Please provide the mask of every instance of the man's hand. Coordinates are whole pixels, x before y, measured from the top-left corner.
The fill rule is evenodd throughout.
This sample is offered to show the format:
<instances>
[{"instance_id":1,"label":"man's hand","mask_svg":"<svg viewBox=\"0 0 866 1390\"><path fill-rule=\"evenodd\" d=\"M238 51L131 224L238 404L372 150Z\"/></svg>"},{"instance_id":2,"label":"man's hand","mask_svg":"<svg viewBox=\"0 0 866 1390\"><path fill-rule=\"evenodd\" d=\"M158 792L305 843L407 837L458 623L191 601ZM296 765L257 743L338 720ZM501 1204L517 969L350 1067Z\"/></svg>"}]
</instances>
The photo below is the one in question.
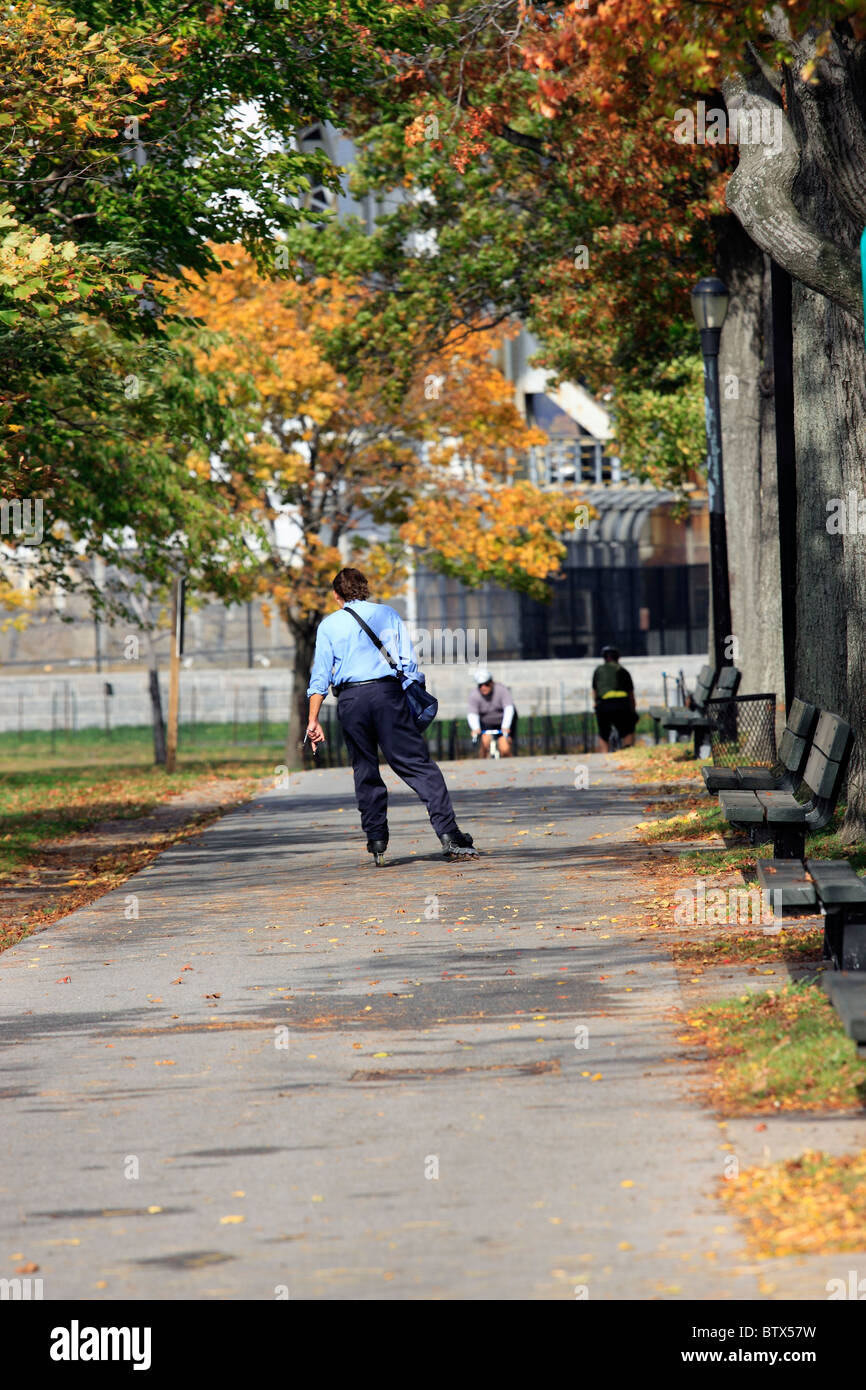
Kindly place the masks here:
<instances>
[{"instance_id":1,"label":"man's hand","mask_svg":"<svg viewBox=\"0 0 866 1390\"><path fill-rule=\"evenodd\" d=\"M318 719L319 712L325 698L324 694L314 693L310 697L308 713L307 737L314 748L326 739Z\"/></svg>"}]
</instances>

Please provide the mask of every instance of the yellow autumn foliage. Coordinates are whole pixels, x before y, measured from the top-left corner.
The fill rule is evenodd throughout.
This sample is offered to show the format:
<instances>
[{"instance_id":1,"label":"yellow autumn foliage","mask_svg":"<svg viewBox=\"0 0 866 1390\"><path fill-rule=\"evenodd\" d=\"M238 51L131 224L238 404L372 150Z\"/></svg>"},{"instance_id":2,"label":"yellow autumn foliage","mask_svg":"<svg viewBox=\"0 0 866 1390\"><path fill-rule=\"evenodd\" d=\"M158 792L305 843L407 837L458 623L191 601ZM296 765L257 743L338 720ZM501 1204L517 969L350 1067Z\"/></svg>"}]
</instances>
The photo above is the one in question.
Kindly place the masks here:
<instances>
[{"instance_id":1,"label":"yellow autumn foliage","mask_svg":"<svg viewBox=\"0 0 866 1390\"><path fill-rule=\"evenodd\" d=\"M247 440L244 458L236 449L228 461L232 502L265 527L269 539L262 561L260 588L269 594L292 627L317 621L331 606L330 579L344 559L340 544L356 546L381 598L398 591L405 577L402 555L388 540L388 531L439 566L454 566L469 583L485 579L541 583L560 565L563 549L558 537L572 525L575 498L541 491L516 476L519 457L546 436L526 424L515 406L512 385L494 365L491 356L506 332L463 335L427 357L419 353L419 366L404 398L395 406L374 362L357 385L346 380L329 359L326 345L359 314L369 297L361 284L323 276L308 283L262 276L249 256L238 246L215 247L223 273L175 288L177 311L200 320L208 332L196 347L197 367L218 377L221 393L243 417ZM369 517L376 519L380 539L370 539Z\"/></svg>"}]
</instances>

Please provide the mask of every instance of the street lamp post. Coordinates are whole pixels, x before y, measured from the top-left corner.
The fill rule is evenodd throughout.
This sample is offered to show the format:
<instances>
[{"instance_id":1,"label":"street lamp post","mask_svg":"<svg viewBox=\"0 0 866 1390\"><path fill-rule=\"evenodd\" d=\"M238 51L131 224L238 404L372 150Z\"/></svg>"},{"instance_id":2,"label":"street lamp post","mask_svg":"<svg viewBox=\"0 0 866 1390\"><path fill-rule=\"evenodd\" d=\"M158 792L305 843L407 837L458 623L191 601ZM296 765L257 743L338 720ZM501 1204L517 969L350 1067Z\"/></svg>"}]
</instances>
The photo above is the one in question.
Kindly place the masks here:
<instances>
[{"instance_id":1,"label":"street lamp post","mask_svg":"<svg viewBox=\"0 0 866 1390\"><path fill-rule=\"evenodd\" d=\"M710 534L710 564L715 664L717 668L730 662L730 655L726 651L726 642L731 633L731 617L723 477L719 374L718 361L721 331L728 308L729 293L723 282L715 277L705 277L697 283L691 293L692 309L700 334L704 364L705 412L707 443L707 482Z\"/></svg>"}]
</instances>

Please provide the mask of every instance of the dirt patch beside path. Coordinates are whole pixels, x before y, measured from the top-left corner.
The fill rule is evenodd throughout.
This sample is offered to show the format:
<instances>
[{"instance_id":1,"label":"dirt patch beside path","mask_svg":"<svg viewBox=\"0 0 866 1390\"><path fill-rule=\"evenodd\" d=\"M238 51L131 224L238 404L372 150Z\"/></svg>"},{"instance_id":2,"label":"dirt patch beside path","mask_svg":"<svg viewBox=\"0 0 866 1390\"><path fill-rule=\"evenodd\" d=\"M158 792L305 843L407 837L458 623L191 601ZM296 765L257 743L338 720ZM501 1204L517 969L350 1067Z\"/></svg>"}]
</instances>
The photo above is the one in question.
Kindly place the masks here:
<instances>
[{"instance_id":1,"label":"dirt patch beside path","mask_svg":"<svg viewBox=\"0 0 866 1390\"><path fill-rule=\"evenodd\" d=\"M110 819L82 833L55 841L41 849L27 866L0 878L0 951L113 889L140 870L172 844L195 835L234 806L252 795L263 786L258 778L239 779L208 776L140 817Z\"/></svg>"}]
</instances>

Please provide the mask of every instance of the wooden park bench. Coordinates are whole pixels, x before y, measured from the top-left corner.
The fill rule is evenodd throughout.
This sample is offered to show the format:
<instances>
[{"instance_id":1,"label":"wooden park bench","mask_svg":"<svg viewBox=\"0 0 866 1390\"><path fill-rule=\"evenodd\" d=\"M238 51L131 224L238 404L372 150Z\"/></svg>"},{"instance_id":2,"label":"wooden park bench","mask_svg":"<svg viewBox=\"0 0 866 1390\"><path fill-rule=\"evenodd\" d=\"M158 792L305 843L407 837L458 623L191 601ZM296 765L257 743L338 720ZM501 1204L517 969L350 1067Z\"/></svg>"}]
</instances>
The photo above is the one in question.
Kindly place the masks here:
<instances>
[{"instance_id":1,"label":"wooden park bench","mask_svg":"<svg viewBox=\"0 0 866 1390\"><path fill-rule=\"evenodd\" d=\"M713 726L713 716L708 713L709 700L729 702L736 694L741 678L740 670L733 666L725 666L720 669L714 686L699 708L691 709L674 709L669 712L668 717L662 720L663 727L681 734L693 733L694 739L695 757L699 756L700 746ZM712 670L708 667L703 667L702 672ZM697 687L694 701L697 705Z\"/></svg>"},{"instance_id":2,"label":"wooden park bench","mask_svg":"<svg viewBox=\"0 0 866 1390\"><path fill-rule=\"evenodd\" d=\"M757 867L758 879L763 889L779 894L774 900L775 908L819 906L824 920L824 959L832 962L835 970L866 971L866 881L858 876L847 860L818 860L809 858L804 862L791 859L760 860Z\"/></svg>"},{"instance_id":3,"label":"wooden park bench","mask_svg":"<svg viewBox=\"0 0 866 1390\"><path fill-rule=\"evenodd\" d=\"M816 707L795 697L792 702L785 730L780 740L777 760L774 766L712 767L702 767L702 774L707 790L713 793L732 790L759 791L783 791L796 792L800 786L818 714Z\"/></svg>"},{"instance_id":4,"label":"wooden park bench","mask_svg":"<svg viewBox=\"0 0 866 1390\"><path fill-rule=\"evenodd\" d=\"M852 729L840 717L825 711L820 713L799 791L809 793L809 801L799 801L790 790L721 790L718 799L726 819L733 825L748 832L753 843L764 836L772 836L775 859L804 859L806 835L824 828L831 820L841 791L852 743Z\"/></svg>"}]
</instances>

